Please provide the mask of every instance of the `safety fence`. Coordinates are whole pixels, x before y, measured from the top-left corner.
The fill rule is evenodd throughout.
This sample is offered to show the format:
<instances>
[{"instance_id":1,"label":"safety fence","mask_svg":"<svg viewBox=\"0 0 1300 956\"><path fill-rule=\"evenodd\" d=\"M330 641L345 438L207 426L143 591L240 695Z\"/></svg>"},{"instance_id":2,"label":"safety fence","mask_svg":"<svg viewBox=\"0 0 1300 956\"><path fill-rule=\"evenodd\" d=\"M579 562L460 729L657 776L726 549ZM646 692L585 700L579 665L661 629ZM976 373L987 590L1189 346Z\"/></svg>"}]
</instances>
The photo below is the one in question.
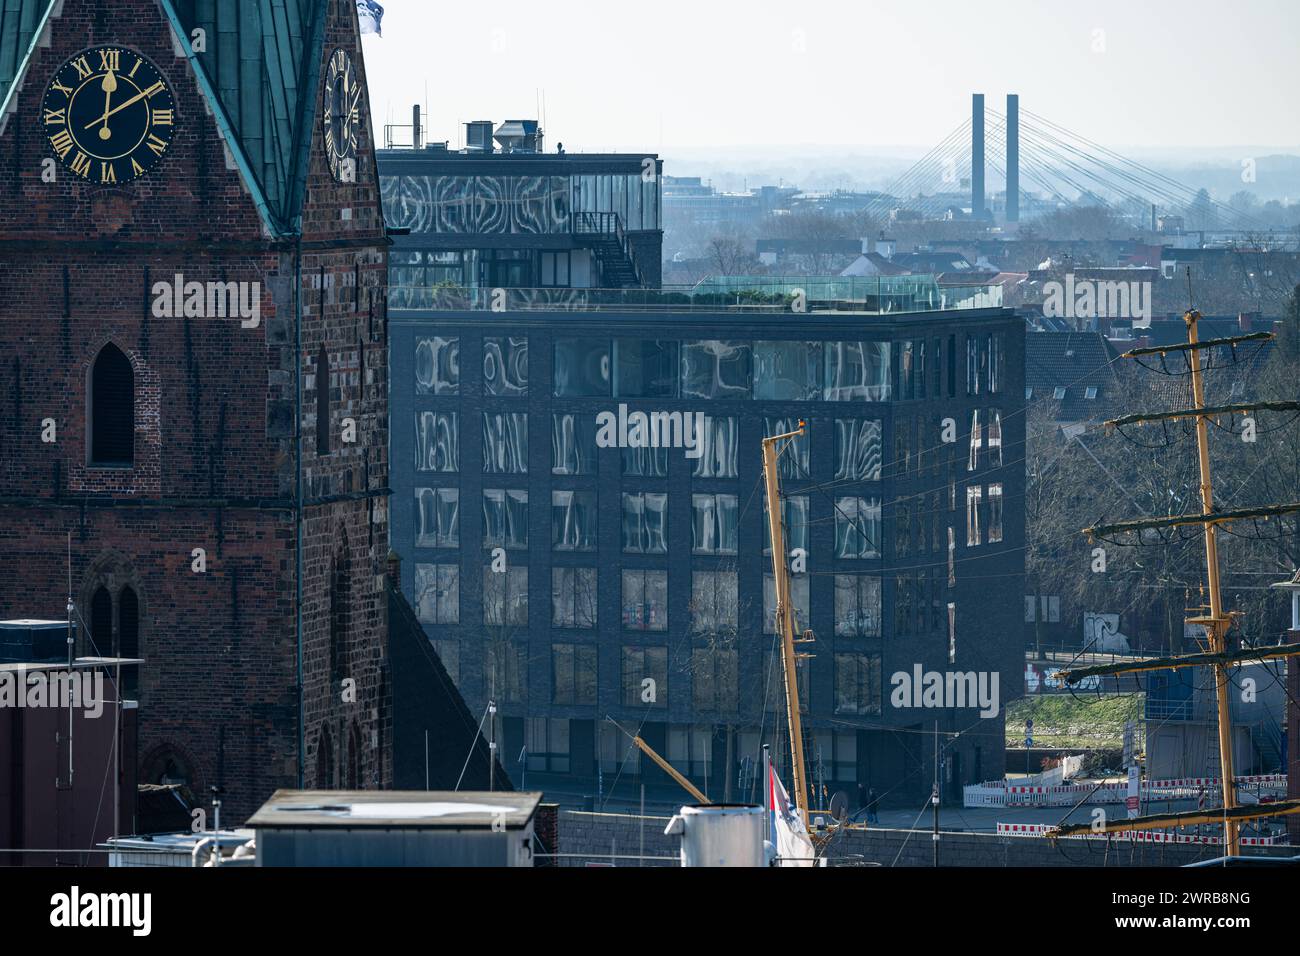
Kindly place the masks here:
<instances>
[{"instance_id":1,"label":"safety fence","mask_svg":"<svg viewBox=\"0 0 1300 956\"><path fill-rule=\"evenodd\" d=\"M1003 781L992 781L964 787L964 807L1054 807L1058 806L1123 804L1128 796L1128 784L1122 781L1097 784L1071 784L1055 786L1026 786L1010 785ZM1211 798L1220 790L1220 779L1207 777L1147 780L1141 783L1140 798L1145 801ZM1284 773L1234 777L1238 788L1245 788L1262 801L1286 793L1287 777Z\"/></svg>"},{"instance_id":2,"label":"safety fence","mask_svg":"<svg viewBox=\"0 0 1300 956\"><path fill-rule=\"evenodd\" d=\"M1157 830L1136 830L1132 831L1117 831L1106 834L1072 834L1065 839L1083 839L1103 837L1137 842L1218 845L1223 844L1223 837L1216 836L1171 832ZM997 823L996 833L1000 836L1025 837L1043 837L1056 828L1048 824ZM1253 837L1241 836L1240 843L1244 846L1270 846L1285 842L1284 838L1272 836Z\"/></svg>"}]
</instances>

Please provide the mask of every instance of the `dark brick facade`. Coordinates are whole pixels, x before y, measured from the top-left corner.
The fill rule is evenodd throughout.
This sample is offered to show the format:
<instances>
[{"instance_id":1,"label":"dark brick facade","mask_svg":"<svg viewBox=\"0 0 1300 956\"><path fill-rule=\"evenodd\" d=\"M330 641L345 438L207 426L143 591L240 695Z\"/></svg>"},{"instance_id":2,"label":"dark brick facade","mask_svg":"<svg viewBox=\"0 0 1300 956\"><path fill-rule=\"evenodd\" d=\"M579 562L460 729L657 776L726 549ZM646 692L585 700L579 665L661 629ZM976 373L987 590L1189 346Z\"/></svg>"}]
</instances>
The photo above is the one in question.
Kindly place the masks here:
<instances>
[{"instance_id":1,"label":"dark brick facade","mask_svg":"<svg viewBox=\"0 0 1300 956\"><path fill-rule=\"evenodd\" d=\"M808 420L810 473L783 478L783 492L808 498L810 625L817 643L797 648L815 654L807 665L805 732L856 733L856 756L838 766L823 753L827 794L843 788L853 800L858 782L877 789L886 805L916 805L932 787L936 719L942 747L942 781L947 799L959 799L961 785L1003 776L1004 716L983 720L969 708L901 709L890 707L891 675L922 665L927 670L997 673L1002 705L1022 692L1023 654L1023 349L1019 321L1004 309L880 315L826 312L806 315L710 312L424 312L393 310L392 341L393 546L402 556L402 588L418 608L420 566L455 565L459 570L459 620L455 625L423 620L430 638L457 647L459 688L472 712L481 716L490 696L485 647L502 633L528 650L522 700L500 700L503 763L517 785L566 796L612 792L632 801L644 781L652 799L678 800L680 788L646 759L640 772L621 766L625 740L600 772L597 737L609 714L671 760L671 727L705 728L712 735L710 772L691 775L711 796L743 799L753 792L752 772L741 786L742 733L767 733L785 716L775 705L766 716L766 674L773 637L764 633L763 588L772 560L765 556L760 446L770 420ZM803 401L555 396L556 340L607 340L611 337L655 339L940 341L943 363L931 359L925 396L889 401ZM552 415L571 413L589 421L624 402L635 409L696 410L737 420L737 476L697 478L682 451L669 452L665 477L638 477L622 473L619 449L599 448L591 473L567 477L554 474ZM695 707L691 652L709 643L691 628L693 571L736 571L739 585L739 707L730 714ZM528 622L509 629L485 625L483 491L498 487L528 493L528 546L508 553L510 567L528 566ZM851 493L883 500L883 552L878 559L836 559L836 497ZM836 573L875 575L882 579L882 627L875 637L836 636ZM725 557L693 553L692 496L703 492L735 495L740 510L737 554ZM836 419L869 418L882 422L880 479L853 481L835 477ZM621 496L626 492L667 493L667 554L630 554L622 546ZM837 713L836 655L844 651L880 655L883 699L880 714ZM664 570L667 574L667 628L658 632L629 629L622 619L621 571ZM597 567L597 626L585 629L556 626L552 618L553 568ZM653 709L628 703L622 678L621 647L641 645L667 647L667 704ZM593 493L598 514L595 550L575 553L552 547L552 492ZM488 475L484 414L526 414L527 473ZM596 704L556 701L553 650L556 643L596 647ZM417 488L452 488L459 494L459 548L420 545ZM568 772L520 771L529 718L569 721ZM528 344L526 395L487 395L485 342L502 337ZM1002 482L1005 500L1002 541L967 549L966 487ZM441 472L418 469L417 415L458 414L457 469ZM419 391L417 343L435 337L459 342L459 383L449 394ZM966 348L992 334L1005 337L1002 378L997 394L966 395ZM972 412L1000 409L1003 464L967 471ZM935 610L922 627L898 628L900 576L924 575ZM955 584L949 589L946 532L955 531ZM955 604L956 658L949 662L948 602ZM789 744L776 743L773 757L784 762ZM806 758L813 769L818 755L810 743ZM954 441L941 438L950 417Z\"/></svg>"},{"instance_id":2,"label":"dark brick facade","mask_svg":"<svg viewBox=\"0 0 1300 956\"><path fill-rule=\"evenodd\" d=\"M355 183L336 183L325 160L316 94L300 237L271 238L196 79L157 2L120 0L108 17L91 0L67 0L36 51L0 138L5 171L0 189L0 617L64 617L70 535L72 587L85 618L89 593L129 578L140 599L141 782L181 772L197 793L220 784L227 812L242 820L277 788L317 783L372 787L391 782L391 732L384 647L387 615L381 563L387 552L387 418L386 245L364 98ZM59 168L56 182L42 181L42 163L51 153L40 125L40 98L53 71L72 54L100 42L136 49L162 68L176 96L176 135L158 167L137 183L101 188ZM135 465L124 470L90 467L86 450L88 369L103 345L111 342L128 357L135 375ZM190 281L260 282L260 325L244 329L236 318L158 318L151 312L153 284L180 274ZM365 83L354 4L328 2L321 58L346 48ZM317 456L317 388L328 388L329 455ZM41 441L44 419L57 423L57 442ZM206 572L191 570L196 548L206 550ZM115 636L96 634L98 652L109 653ZM355 420L355 442L343 438L346 419ZM328 357L328 382L319 374L322 351Z\"/></svg>"}]
</instances>

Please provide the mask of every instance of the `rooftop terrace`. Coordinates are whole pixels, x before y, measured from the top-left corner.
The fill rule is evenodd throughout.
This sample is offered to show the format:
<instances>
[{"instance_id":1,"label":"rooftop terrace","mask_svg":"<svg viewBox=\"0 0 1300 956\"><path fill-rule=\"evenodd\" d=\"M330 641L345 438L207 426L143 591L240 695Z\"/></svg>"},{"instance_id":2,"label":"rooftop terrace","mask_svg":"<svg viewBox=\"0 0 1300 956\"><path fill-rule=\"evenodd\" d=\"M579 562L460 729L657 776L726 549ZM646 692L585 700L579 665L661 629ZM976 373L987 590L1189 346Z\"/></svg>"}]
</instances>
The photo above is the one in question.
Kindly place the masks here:
<instances>
[{"instance_id":1,"label":"rooftop terrace","mask_svg":"<svg viewBox=\"0 0 1300 956\"><path fill-rule=\"evenodd\" d=\"M397 311L528 311L617 312L712 312L807 313L848 312L876 315L996 308L1002 305L1002 287L996 284L940 285L934 276L862 277L795 276L722 276L707 278L692 286L666 286L660 289L468 288L457 286L389 286L389 309Z\"/></svg>"}]
</instances>

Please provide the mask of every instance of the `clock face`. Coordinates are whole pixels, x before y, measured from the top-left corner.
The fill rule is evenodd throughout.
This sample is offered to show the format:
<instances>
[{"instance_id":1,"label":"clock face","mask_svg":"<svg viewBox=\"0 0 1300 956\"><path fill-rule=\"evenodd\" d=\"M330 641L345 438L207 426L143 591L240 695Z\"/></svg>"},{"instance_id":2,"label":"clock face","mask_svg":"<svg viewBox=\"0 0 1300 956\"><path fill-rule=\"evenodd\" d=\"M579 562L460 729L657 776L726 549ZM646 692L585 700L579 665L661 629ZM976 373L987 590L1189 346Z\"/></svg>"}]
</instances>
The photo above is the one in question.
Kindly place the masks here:
<instances>
[{"instance_id":1,"label":"clock face","mask_svg":"<svg viewBox=\"0 0 1300 956\"><path fill-rule=\"evenodd\" d=\"M82 180L107 185L129 182L145 175L161 161L173 137L176 119L175 99L169 84L155 65L138 53L122 47L104 46L82 51L61 66L50 81L42 105L41 126L60 162Z\"/></svg>"},{"instance_id":2,"label":"clock face","mask_svg":"<svg viewBox=\"0 0 1300 956\"><path fill-rule=\"evenodd\" d=\"M326 155L334 179L341 182L356 182L357 141L360 124L361 92L353 63L346 51L337 48L331 56L325 73L323 121Z\"/></svg>"}]
</instances>

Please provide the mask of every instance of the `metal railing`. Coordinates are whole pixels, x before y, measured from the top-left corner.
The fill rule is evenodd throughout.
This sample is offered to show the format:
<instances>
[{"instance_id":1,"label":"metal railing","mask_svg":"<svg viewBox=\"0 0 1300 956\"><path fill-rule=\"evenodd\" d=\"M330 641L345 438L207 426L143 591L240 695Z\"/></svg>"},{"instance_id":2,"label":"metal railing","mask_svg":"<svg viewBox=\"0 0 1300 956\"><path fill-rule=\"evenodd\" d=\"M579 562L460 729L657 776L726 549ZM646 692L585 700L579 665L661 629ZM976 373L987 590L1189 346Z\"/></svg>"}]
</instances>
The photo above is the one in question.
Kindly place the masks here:
<instances>
[{"instance_id":1,"label":"metal railing","mask_svg":"<svg viewBox=\"0 0 1300 956\"><path fill-rule=\"evenodd\" d=\"M876 286L874 293L862 291L853 298L831 298L833 290L818 290L815 280L824 277L809 277L809 287L763 282L761 276L754 288L724 287L703 284L652 289L503 288L451 286L389 286L388 296L389 311L562 311L585 312L737 312L803 314L838 312L879 315L956 311L1001 306L1000 285L944 286L940 296Z\"/></svg>"}]
</instances>

